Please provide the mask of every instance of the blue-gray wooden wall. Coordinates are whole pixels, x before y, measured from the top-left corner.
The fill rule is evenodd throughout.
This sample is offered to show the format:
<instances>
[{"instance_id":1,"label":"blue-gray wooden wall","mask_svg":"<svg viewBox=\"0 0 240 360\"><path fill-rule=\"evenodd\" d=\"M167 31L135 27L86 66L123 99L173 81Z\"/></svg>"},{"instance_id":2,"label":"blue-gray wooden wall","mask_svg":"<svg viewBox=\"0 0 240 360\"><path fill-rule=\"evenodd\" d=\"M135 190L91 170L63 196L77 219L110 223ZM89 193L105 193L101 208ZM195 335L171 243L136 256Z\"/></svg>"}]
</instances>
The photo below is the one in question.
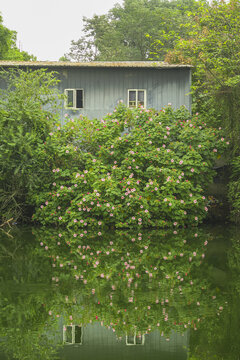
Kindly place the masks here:
<instances>
[{"instance_id":1,"label":"blue-gray wooden wall","mask_svg":"<svg viewBox=\"0 0 240 360\"><path fill-rule=\"evenodd\" d=\"M188 68L166 68L162 69L150 68L74 68L56 69L59 73L61 81L59 85L60 92L63 93L64 89L79 88L84 90L84 108L76 111L65 109L62 103L62 120L67 113L70 116L87 115L90 119L99 118L114 110L120 100L127 104L128 96L128 89L146 89L147 102L146 107L158 110L171 103L174 108L178 108L183 104L191 111L191 98L190 94L191 76L191 70Z\"/></svg>"}]
</instances>

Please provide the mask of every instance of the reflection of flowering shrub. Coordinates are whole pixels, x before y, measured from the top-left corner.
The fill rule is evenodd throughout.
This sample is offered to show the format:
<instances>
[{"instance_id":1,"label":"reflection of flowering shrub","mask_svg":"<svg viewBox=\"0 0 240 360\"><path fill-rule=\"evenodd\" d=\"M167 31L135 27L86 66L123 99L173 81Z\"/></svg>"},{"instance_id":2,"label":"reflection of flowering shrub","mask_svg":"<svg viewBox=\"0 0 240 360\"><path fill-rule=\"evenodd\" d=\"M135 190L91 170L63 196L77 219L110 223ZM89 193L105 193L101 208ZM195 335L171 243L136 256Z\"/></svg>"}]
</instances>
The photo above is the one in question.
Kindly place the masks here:
<instances>
[{"instance_id":1,"label":"reflection of flowering shrub","mask_svg":"<svg viewBox=\"0 0 240 360\"><path fill-rule=\"evenodd\" d=\"M175 234L164 231L141 233L122 232L102 234L86 233L81 237L79 234L62 232L60 238L58 232L53 236L51 231L48 236L47 232L39 230L36 234L42 248L52 259L53 273L52 280L62 294L55 303L50 305L51 316L64 315L65 323L84 324L95 321L100 321L106 326L111 326L118 335L135 331L142 334L152 331L157 328L165 334L176 328L182 331L190 327L197 329L202 319L206 316L215 317L223 302L211 287L204 275L204 271L200 272L207 242L207 235L200 231L182 230ZM69 293L69 284L72 285ZM102 236L106 237L104 242Z\"/></svg>"},{"instance_id":2,"label":"reflection of flowering shrub","mask_svg":"<svg viewBox=\"0 0 240 360\"><path fill-rule=\"evenodd\" d=\"M93 122L87 119L77 119L66 124L59 136L59 130L52 133L46 144L45 149L51 148L51 144L59 142L58 138L62 136L73 142L64 151L64 158L69 155L69 164L73 163L72 159L77 153L81 154L81 166L78 170L69 168L56 166L52 171L54 178L50 192L42 191L35 201L38 207L34 219L44 224L54 224L77 228L95 227L105 225L121 228L136 226L152 227L181 226L189 224L197 224L206 216L207 210L203 189L211 182L214 173L212 167L217 154L221 153L226 144L218 131L206 127L205 123L196 116L192 116L184 109L175 111L170 107L164 109L157 114L153 111L142 109L128 110L122 105L114 112L102 120Z\"/></svg>"}]
</instances>

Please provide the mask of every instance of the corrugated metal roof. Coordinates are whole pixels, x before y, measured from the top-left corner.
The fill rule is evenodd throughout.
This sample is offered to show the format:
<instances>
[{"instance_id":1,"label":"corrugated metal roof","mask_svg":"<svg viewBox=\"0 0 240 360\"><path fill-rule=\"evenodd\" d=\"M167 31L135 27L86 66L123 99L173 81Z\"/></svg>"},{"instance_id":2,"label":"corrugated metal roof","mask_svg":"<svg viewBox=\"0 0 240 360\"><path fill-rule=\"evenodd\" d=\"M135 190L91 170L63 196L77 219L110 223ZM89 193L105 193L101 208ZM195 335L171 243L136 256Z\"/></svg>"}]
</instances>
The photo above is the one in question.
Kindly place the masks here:
<instances>
[{"instance_id":1,"label":"corrugated metal roof","mask_svg":"<svg viewBox=\"0 0 240 360\"><path fill-rule=\"evenodd\" d=\"M76 68L80 67L83 68L94 67L99 68L97 67L104 68L191 68L191 65L173 64L169 64L165 62L153 61L111 61L113 62L108 61L86 62L75 62L39 61L0 61L0 67L33 67L40 68L38 67L53 68Z\"/></svg>"}]
</instances>

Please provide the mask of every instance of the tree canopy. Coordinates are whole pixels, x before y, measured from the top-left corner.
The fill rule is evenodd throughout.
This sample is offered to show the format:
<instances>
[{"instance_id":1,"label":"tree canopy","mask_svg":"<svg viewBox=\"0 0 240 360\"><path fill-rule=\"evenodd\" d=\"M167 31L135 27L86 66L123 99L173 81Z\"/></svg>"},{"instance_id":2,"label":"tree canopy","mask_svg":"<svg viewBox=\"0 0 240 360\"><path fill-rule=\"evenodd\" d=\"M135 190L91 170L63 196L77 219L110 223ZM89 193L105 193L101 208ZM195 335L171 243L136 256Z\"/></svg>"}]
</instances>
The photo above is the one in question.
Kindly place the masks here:
<instances>
[{"instance_id":1,"label":"tree canopy","mask_svg":"<svg viewBox=\"0 0 240 360\"><path fill-rule=\"evenodd\" d=\"M188 22L188 11L199 8L197 0L176 0L172 1L164 0L124 0L123 5L117 4L106 14L102 15L95 15L91 18L83 18L84 25L83 30L84 35L77 40L72 40L70 50L61 60L85 61L98 60L112 61L129 60L144 60L157 59L163 60L165 55L169 49L173 49L175 41L180 37L184 35L184 30L181 25ZM161 47L155 55L152 50L152 44L157 40L161 43Z\"/></svg>"},{"instance_id":2,"label":"tree canopy","mask_svg":"<svg viewBox=\"0 0 240 360\"><path fill-rule=\"evenodd\" d=\"M3 25L3 19L0 12L0 60L18 60L23 61L32 60L36 60L36 57L33 56L24 51L20 51L17 47L16 42L17 38L17 34L16 32L9 29Z\"/></svg>"},{"instance_id":3,"label":"tree canopy","mask_svg":"<svg viewBox=\"0 0 240 360\"><path fill-rule=\"evenodd\" d=\"M240 126L239 122L240 108L239 102L240 90L240 75L239 77L240 63L239 57L240 51L240 42L239 38L240 28L240 0L232 0L226 3L222 1L215 1L207 7L205 6L200 6L197 12L192 11L189 15L189 23L184 25L186 36L181 38L175 45L175 49L169 52L165 59L169 62L191 64L194 66L193 80L193 88L194 102L196 111L207 112L218 125L225 127L232 144L232 149L234 153L239 153L239 142Z\"/></svg>"}]
</instances>

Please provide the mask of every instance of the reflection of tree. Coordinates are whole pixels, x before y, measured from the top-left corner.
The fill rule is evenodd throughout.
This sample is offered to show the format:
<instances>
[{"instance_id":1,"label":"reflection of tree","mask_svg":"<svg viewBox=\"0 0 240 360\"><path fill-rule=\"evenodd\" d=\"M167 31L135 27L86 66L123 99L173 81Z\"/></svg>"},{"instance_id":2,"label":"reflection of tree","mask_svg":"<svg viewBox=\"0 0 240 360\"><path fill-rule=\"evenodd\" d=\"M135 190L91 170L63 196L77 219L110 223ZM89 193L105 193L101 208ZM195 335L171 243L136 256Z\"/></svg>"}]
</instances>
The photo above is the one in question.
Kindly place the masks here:
<instances>
[{"instance_id":1,"label":"reflection of tree","mask_svg":"<svg viewBox=\"0 0 240 360\"><path fill-rule=\"evenodd\" d=\"M207 235L202 231L181 230L172 234L166 231L156 231L144 233L119 232L110 234L100 234L89 233L82 236L63 232L54 234L38 231L36 235L41 243L53 260L53 281L67 298L59 297L51 311L53 315L61 313L65 317L65 322L84 325L92 321L101 321L104 325L109 326L120 336L126 333L144 334L159 328L166 336L174 329L184 331L190 327L197 329L206 315L215 319L218 307L222 305L221 295L215 299L215 290L200 271L207 242ZM69 283L72 283L72 293L68 289Z\"/></svg>"},{"instance_id":2,"label":"reflection of tree","mask_svg":"<svg viewBox=\"0 0 240 360\"><path fill-rule=\"evenodd\" d=\"M5 246L0 251L0 256L6 260L0 267L0 273L2 280L0 294L0 337L4 340L0 343L6 353L18 359L54 359L55 344L60 341L61 336L59 319L66 327L66 331L71 324L83 327L90 323L98 322L104 326L111 327L117 336L125 338L126 334L138 337L157 330L168 338L172 329L182 333L188 328L192 329L190 340L190 354L200 360L210 359L214 352L218 354L223 353L223 345L232 355L239 353L239 347L232 337L237 334L239 319L237 312L238 298L233 296L229 301L226 289L209 280L209 264L204 258L207 242L211 243L211 237L203 230L179 230L173 234L163 230L139 233L118 231L114 233L85 233L81 236L73 233L36 229L34 242L27 233L13 238L18 240L11 242L6 238L1 243ZM236 239L228 254L233 282L229 287L232 293L239 291L239 245ZM223 360L231 358L226 356ZM14 252L17 244L18 249Z\"/></svg>"},{"instance_id":3,"label":"reflection of tree","mask_svg":"<svg viewBox=\"0 0 240 360\"><path fill-rule=\"evenodd\" d=\"M216 249L218 253L217 265L219 269L216 276L212 277L213 285L215 285L217 292L217 296L221 295L224 299L223 308L220 306L215 318L206 317L197 333L191 333L191 345L190 352L192 356L190 359L197 360L207 360L211 359L222 360L238 360L240 352L240 338L239 331L240 317L239 306L240 284L240 244L239 229L234 228L232 229L228 229L228 232L222 235L225 239L230 238L233 245L228 249L229 243L225 243L225 247L217 242L216 247L221 248L220 252ZM229 281L224 281L225 279L223 275L225 271L226 277ZM226 257L227 255L227 261L224 261ZM221 239L221 235L217 237ZM221 275L219 280L219 275Z\"/></svg>"},{"instance_id":4,"label":"reflection of tree","mask_svg":"<svg viewBox=\"0 0 240 360\"><path fill-rule=\"evenodd\" d=\"M49 260L46 256L36 255L34 248L35 244L29 231L14 232L13 238L5 237L1 238L1 242L0 257L5 261L1 261L0 270L0 277L1 281L0 290L0 347L10 358L27 360L53 359L56 351L53 347L54 342L51 336L47 335L47 331L57 329L56 324L50 319L45 305L51 301L54 293L49 280Z\"/></svg>"}]
</instances>

